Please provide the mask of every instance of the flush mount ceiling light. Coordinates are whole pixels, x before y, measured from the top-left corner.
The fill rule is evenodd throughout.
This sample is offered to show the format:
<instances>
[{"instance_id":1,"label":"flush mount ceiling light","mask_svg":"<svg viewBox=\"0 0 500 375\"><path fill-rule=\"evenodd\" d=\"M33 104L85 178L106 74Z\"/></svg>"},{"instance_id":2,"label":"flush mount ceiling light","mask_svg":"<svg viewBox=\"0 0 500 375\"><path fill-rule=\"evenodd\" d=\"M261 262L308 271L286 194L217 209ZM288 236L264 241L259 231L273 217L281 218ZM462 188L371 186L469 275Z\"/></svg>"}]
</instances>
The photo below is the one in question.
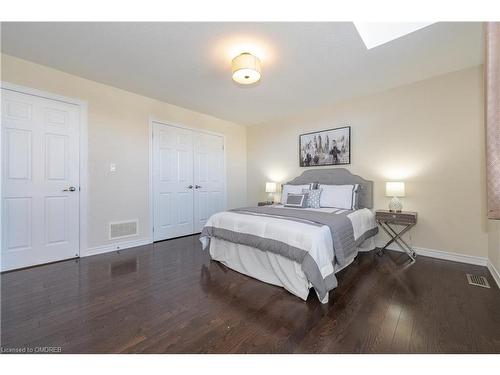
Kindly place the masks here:
<instances>
[{"instance_id":1,"label":"flush mount ceiling light","mask_svg":"<svg viewBox=\"0 0 500 375\"><path fill-rule=\"evenodd\" d=\"M374 22L369 23L353 22L367 49L371 49L421 29L433 24L433 22L429 23L417 22L392 22L390 23Z\"/></svg>"},{"instance_id":2,"label":"flush mount ceiling light","mask_svg":"<svg viewBox=\"0 0 500 375\"><path fill-rule=\"evenodd\" d=\"M249 53L245 52L235 57L232 61L232 77L235 82L246 85L254 83L260 80L261 76L261 63L259 59L255 56Z\"/></svg>"}]
</instances>

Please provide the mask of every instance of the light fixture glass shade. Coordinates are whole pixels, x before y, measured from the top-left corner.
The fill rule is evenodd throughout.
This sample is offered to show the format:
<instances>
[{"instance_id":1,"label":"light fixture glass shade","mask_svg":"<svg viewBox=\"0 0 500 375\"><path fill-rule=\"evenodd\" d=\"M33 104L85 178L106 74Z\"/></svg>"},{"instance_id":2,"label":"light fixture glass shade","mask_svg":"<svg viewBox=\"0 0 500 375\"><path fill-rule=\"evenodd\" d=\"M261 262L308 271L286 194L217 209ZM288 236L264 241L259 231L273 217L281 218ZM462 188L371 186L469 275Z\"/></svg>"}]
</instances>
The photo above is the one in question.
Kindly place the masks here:
<instances>
[{"instance_id":1,"label":"light fixture glass shade","mask_svg":"<svg viewBox=\"0 0 500 375\"><path fill-rule=\"evenodd\" d=\"M251 84L256 82L260 80L261 76L261 64L259 59L253 55L249 53L243 53L235 57L232 61L232 77L235 82L242 84Z\"/></svg>"},{"instance_id":2,"label":"light fixture glass shade","mask_svg":"<svg viewBox=\"0 0 500 375\"><path fill-rule=\"evenodd\" d=\"M405 195L405 183L403 182L386 182L386 196L391 197L404 197Z\"/></svg>"},{"instance_id":3,"label":"light fixture glass shade","mask_svg":"<svg viewBox=\"0 0 500 375\"><path fill-rule=\"evenodd\" d=\"M276 191L276 183L272 182L266 182L266 190L265 188L266 193L275 193Z\"/></svg>"}]
</instances>

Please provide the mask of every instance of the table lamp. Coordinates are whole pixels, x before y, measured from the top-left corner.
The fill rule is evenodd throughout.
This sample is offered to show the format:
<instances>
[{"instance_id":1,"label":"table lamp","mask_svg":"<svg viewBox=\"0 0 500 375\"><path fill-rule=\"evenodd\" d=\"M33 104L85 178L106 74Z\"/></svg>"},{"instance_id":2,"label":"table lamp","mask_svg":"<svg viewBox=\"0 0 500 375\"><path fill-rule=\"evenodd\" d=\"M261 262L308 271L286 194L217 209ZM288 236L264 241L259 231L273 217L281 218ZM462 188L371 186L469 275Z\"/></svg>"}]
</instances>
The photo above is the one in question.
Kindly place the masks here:
<instances>
[{"instance_id":1,"label":"table lamp","mask_svg":"<svg viewBox=\"0 0 500 375\"><path fill-rule=\"evenodd\" d=\"M386 182L386 196L392 198L389 204L389 210L392 212L401 212L403 207L402 203L399 199L399 197L405 197L405 182Z\"/></svg>"},{"instance_id":2,"label":"table lamp","mask_svg":"<svg viewBox=\"0 0 500 375\"><path fill-rule=\"evenodd\" d=\"M276 189L277 187L275 182L266 182L266 186L265 191L269 194L268 197L268 202L273 203L274 203L274 193L276 193Z\"/></svg>"}]
</instances>

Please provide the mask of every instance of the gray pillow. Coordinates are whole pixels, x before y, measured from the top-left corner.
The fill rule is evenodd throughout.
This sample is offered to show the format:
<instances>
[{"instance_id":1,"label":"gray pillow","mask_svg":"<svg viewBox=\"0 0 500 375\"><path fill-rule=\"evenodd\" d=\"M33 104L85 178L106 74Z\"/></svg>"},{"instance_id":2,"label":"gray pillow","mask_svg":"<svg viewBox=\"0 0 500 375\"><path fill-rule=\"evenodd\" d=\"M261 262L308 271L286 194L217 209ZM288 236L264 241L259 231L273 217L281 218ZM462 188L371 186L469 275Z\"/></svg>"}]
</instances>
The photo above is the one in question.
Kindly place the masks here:
<instances>
[{"instance_id":1,"label":"gray pillow","mask_svg":"<svg viewBox=\"0 0 500 375\"><path fill-rule=\"evenodd\" d=\"M312 190L303 189L302 192L308 194L308 198L306 204L308 205L305 207L316 208L320 208L320 197L322 189L318 189Z\"/></svg>"},{"instance_id":2,"label":"gray pillow","mask_svg":"<svg viewBox=\"0 0 500 375\"><path fill-rule=\"evenodd\" d=\"M307 207L307 201L308 195L307 193L297 194L289 193L286 200L285 207L303 208Z\"/></svg>"}]
</instances>

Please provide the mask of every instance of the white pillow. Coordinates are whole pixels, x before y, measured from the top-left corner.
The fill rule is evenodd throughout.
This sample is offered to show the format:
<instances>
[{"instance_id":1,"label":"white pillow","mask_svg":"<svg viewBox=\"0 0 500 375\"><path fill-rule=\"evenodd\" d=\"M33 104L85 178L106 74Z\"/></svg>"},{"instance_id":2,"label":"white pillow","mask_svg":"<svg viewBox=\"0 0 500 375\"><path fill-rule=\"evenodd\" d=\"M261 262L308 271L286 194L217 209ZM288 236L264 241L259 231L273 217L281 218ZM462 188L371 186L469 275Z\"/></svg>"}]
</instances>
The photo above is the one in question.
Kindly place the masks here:
<instances>
[{"instance_id":1,"label":"white pillow","mask_svg":"<svg viewBox=\"0 0 500 375\"><path fill-rule=\"evenodd\" d=\"M281 199L281 204L285 205L287 200L287 197L289 193L297 194L301 194L302 193L302 189L312 189L314 185L314 183L310 183L312 184L298 185L293 185L287 184L283 185Z\"/></svg>"},{"instance_id":2,"label":"white pillow","mask_svg":"<svg viewBox=\"0 0 500 375\"><path fill-rule=\"evenodd\" d=\"M322 191L320 198L320 207L332 207L342 209L348 209L350 210L355 209L356 201L356 192L359 186L358 184L350 185L324 185L320 184L319 187Z\"/></svg>"}]
</instances>

